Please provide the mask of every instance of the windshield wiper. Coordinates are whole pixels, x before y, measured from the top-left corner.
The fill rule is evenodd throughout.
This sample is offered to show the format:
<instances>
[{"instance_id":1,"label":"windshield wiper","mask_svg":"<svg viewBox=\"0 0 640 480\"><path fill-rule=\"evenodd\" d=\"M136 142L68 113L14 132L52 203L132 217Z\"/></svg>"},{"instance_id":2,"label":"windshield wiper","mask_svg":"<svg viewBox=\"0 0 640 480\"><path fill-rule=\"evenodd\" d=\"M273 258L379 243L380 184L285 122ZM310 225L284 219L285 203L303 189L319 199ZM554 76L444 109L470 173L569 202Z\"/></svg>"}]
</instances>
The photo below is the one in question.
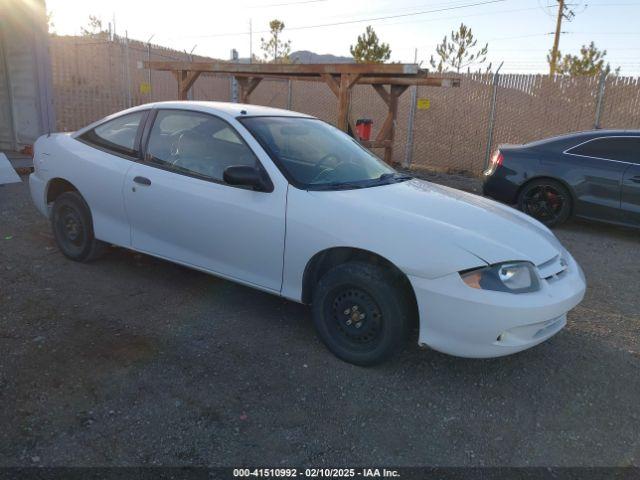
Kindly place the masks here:
<instances>
[{"instance_id":1,"label":"windshield wiper","mask_svg":"<svg viewBox=\"0 0 640 480\"><path fill-rule=\"evenodd\" d=\"M393 172L391 173L387 173L380 175L380 177L376 180L379 182L392 181L390 180L401 182L399 181L404 181L409 180L414 178L413 176L397 172Z\"/></svg>"},{"instance_id":2,"label":"windshield wiper","mask_svg":"<svg viewBox=\"0 0 640 480\"><path fill-rule=\"evenodd\" d=\"M367 186L366 184L351 182L331 182L329 183L317 184L313 184L309 185L309 189L314 190L331 190L350 189L354 189L363 188Z\"/></svg>"}]
</instances>

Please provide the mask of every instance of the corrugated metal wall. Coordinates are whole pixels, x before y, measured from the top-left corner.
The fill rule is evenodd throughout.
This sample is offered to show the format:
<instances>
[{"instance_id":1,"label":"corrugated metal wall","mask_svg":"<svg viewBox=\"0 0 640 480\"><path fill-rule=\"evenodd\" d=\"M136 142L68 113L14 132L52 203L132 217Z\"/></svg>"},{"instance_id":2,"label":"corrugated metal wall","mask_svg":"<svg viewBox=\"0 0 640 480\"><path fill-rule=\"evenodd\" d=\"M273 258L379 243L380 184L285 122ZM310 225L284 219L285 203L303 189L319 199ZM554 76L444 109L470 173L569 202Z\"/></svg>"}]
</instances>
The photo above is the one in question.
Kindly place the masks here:
<instances>
[{"instance_id":1,"label":"corrugated metal wall","mask_svg":"<svg viewBox=\"0 0 640 480\"><path fill-rule=\"evenodd\" d=\"M25 145L33 144L40 135L48 130L53 121L50 94L50 65L47 52L48 38L44 1L1 0L3 14L0 17L0 149L18 149Z\"/></svg>"},{"instance_id":2,"label":"corrugated metal wall","mask_svg":"<svg viewBox=\"0 0 640 480\"><path fill-rule=\"evenodd\" d=\"M15 141L13 130L13 121L11 105L9 93L9 82L4 50L2 35L3 28L0 25L0 149L12 149Z\"/></svg>"}]
</instances>

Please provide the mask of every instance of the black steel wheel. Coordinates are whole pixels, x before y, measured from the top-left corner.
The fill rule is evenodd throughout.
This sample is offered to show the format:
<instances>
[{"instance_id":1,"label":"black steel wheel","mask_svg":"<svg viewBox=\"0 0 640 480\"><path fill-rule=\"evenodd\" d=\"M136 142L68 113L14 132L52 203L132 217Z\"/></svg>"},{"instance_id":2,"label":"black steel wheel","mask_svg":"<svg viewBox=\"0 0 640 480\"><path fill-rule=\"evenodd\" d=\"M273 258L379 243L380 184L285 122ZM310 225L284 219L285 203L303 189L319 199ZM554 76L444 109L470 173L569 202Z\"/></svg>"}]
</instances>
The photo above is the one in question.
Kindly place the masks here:
<instances>
[{"instance_id":1,"label":"black steel wheel","mask_svg":"<svg viewBox=\"0 0 640 480\"><path fill-rule=\"evenodd\" d=\"M346 285L342 285L333 290L325 299L325 319L329 319L328 326L335 338L339 342L346 348L364 352L374 350L379 343L384 331L384 320L382 312L373 298L365 291L357 287Z\"/></svg>"},{"instance_id":2,"label":"black steel wheel","mask_svg":"<svg viewBox=\"0 0 640 480\"><path fill-rule=\"evenodd\" d=\"M76 192L65 192L56 199L52 208L51 219L54 237L59 248L64 255L73 260L82 262L93 260L103 253L106 245L94 237L92 221L90 211L88 206L80 194Z\"/></svg>"},{"instance_id":3,"label":"black steel wheel","mask_svg":"<svg viewBox=\"0 0 640 480\"><path fill-rule=\"evenodd\" d=\"M523 188L519 195L518 204L520 210L550 227L561 224L569 218L571 211L571 196L567 189L557 181L550 179L541 179L532 181Z\"/></svg>"},{"instance_id":4,"label":"black steel wheel","mask_svg":"<svg viewBox=\"0 0 640 480\"><path fill-rule=\"evenodd\" d=\"M404 346L408 334L411 318L408 298L390 272L382 266L357 262L350 262L333 268L322 277L314 289L312 306L314 323L321 339L334 354L345 361L359 365L371 365L382 362Z\"/></svg>"}]
</instances>

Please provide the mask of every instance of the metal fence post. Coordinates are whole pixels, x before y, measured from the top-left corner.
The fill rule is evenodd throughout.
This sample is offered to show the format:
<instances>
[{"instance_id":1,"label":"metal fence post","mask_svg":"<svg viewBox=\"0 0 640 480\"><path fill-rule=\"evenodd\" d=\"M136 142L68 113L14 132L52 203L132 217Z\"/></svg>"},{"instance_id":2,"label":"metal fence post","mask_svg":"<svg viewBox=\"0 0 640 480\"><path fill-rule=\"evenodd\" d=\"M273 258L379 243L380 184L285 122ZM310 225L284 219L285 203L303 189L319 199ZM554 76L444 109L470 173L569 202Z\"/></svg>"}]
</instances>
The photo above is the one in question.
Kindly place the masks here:
<instances>
[{"instance_id":1,"label":"metal fence post","mask_svg":"<svg viewBox=\"0 0 640 480\"><path fill-rule=\"evenodd\" d=\"M292 81L290 78L288 81L287 101L287 109L290 110L291 110L292 106Z\"/></svg>"},{"instance_id":2,"label":"metal fence post","mask_svg":"<svg viewBox=\"0 0 640 480\"><path fill-rule=\"evenodd\" d=\"M598 84L598 88L596 108L595 116L594 129L600 129L601 114L606 83L607 72L603 71L600 76Z\"/></svg>"},{"instance_id":3,"label":"metal fence post","mask_svg":"<svg viewBox=\"0 0 640 480\"><path fill-rule=\"evenodd\" d=\"M148 99L150 103L152 100L152 72L150 66L149 67L147 73L148 89L149 87ZM151 59L151 40L154 38L155 34L154 34L150 36L147 42L147 60L150 65Z\"/></svg>"},{"instance_id":4,"label":"metal fence post","mask_svg":"<svg viewBox=\"0 0 640 480\"><path fill-rule=\"evenodd\" d=\"M239 103L239 88L237 78L234 76L230 76L230 94L231 96L230 101L233 103ZM239 56L237 51L234 47L231 51L231 56L230 61L233 63L239 63ZM251 64L251 59L250 62Z\"/></svg>"},{"instance_id":5,"label":"metal fence post","mask_svg":"<svg viewBox=\"0 0 640 480\"><path fill-rule=\"evenodd\" d=\"M499 78L499 72L504 62L501 62L493 77L491 105L490 112L488 130L487 144L486 149L483 170L487 169L491 152L493 132L494 128L495 116L497 93L498 84Z\"/></svg>"},{"instance_id":6,"label":"metal fence post","mask_svg":"<svg viewBox=\"0 0 640 480\"><path fill-rule=\"evenodd\" d=\"M230 77L231 91L231 97L230 101L233 103L237 103L239 102L238 91L238 84L237 80L235 76Z\"/></svg>"},{"instance_id":7,"label":"metal fence post","mask_svg":"<svg viewBox=\"0 0 640 480\"><path fill-rule=\"evenodd\" d=\"M117 41L118 41L119 50L122 73L121 79L120 92L122 96L122 105L124 108L128 108L127 101L127 91L128 87L127 80L127 71L126 60L125 45L124 38L119 37Z\"/></svg>"},{"instance_id":8,"label":"metal fence post","mask_svg":"<svg viewBox=\"0 0 640 480\"><path fill-rule=\"evenodd\" d=\"M126 70L127 102L127 106L129 109L132 105L131 79L130 70L129 45L128 31L125 31L125 56Z\"/></svg>"},{"instance_id":9,"label":"metal fence post","mask_svg":"<svg viewBox=\"0 0 640 480\"><path fill-rule=\"evenodd\" d=\"M403 167L410 168L412 161L413 154L414 132L414 125L416 109L417 99L417 92L418 86L414 85L412 89L411 96L411 102L409 110L408 125L407 139L404 162L403 163Z\"/></svg>"}]
</instances>

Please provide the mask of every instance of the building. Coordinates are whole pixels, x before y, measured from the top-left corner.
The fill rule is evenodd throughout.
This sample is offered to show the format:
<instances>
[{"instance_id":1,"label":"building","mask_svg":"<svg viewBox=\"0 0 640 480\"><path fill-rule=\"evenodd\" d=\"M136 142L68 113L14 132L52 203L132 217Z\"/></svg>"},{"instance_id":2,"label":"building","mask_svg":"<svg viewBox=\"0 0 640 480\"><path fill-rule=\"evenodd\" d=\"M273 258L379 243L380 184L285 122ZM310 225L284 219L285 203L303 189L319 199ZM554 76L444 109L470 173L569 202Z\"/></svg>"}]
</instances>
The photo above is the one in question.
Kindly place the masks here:
<instances>
[{"instance_id":1,"label":"building","mask_svg":"<svg viewBox=\"0 0 640 480\"><path fill-rule=\"evenodd\" d=\"M11 151L20 151L33 144L40 135L52 131L55 125L51 76L51 66L48 49L48 30L45 0L0 0L0 150Z\"/></svg>"}]
</instances>

